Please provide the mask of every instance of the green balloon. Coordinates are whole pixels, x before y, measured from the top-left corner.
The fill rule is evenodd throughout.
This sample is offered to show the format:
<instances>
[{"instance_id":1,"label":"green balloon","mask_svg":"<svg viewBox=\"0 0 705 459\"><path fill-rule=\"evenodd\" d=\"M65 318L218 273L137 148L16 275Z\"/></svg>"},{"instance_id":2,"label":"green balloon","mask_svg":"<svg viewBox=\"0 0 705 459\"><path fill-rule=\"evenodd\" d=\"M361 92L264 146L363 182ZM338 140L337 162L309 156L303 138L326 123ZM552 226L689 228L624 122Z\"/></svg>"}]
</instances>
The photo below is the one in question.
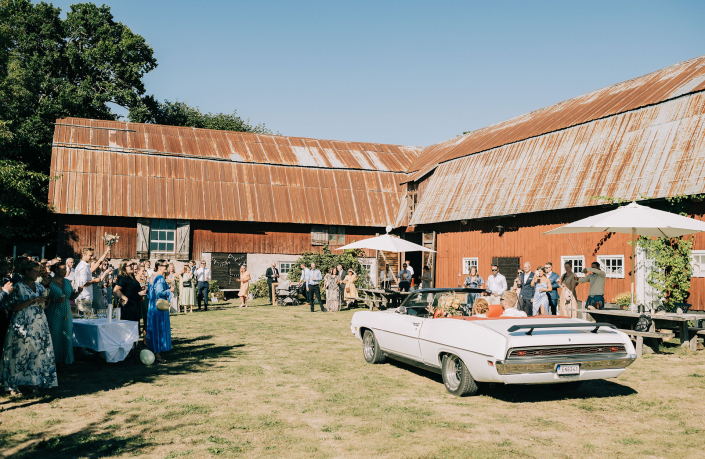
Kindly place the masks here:
<instances>
[{"instance_id":1,"label":"green balloon","mask_svg":"<svg viewBox=\"0 0 705 459\"><path fill-rule=\"evenodd\" d=\"M149 350L145 349L140 352L140 359L142 363L146 365L150 365L154 363L155 359L155 357L153 353Z\"/></svg>"}]
</instances>

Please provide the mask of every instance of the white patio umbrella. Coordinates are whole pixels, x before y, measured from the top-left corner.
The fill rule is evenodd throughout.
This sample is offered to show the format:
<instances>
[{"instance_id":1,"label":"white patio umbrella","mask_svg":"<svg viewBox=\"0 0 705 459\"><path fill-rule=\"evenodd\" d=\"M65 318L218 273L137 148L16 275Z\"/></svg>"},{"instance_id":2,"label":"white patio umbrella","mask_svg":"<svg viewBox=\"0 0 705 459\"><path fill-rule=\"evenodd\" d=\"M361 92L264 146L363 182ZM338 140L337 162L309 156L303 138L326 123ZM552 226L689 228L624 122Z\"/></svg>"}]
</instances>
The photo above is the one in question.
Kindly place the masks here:
<instances>
[{"instance_id":1,"label":"white patio umbrella","mask_svg":"<svg viewBox=\"0 0 705 459\"><path fill-rule=\"evenodd\" d=\"M542 234L558 234L604 232L626 233L632 235L632 250L631 265L633 274L631 280L631 294L632 306L634 302L634 248L636 235L672 238L705 231L705 223L694 219L640 205L633 201L628 205L597 215L574 222Z\"/></svg>"},{"instance_id":2,"label":"white patio umbrella","mask_svg":"<svg viewBox=\"0 0 705 459\"><path fill-rule=\"evenodd\" d=\"M334 250L359 249L368 249L379 250L389 252L412 252L416 251L431 252L436 252L433 250L400 238L386 234L384 235L366 239L359 241L340 247ZM387 232L391 231L391 227L387 226Z\"/></svg>"}]
</instances>

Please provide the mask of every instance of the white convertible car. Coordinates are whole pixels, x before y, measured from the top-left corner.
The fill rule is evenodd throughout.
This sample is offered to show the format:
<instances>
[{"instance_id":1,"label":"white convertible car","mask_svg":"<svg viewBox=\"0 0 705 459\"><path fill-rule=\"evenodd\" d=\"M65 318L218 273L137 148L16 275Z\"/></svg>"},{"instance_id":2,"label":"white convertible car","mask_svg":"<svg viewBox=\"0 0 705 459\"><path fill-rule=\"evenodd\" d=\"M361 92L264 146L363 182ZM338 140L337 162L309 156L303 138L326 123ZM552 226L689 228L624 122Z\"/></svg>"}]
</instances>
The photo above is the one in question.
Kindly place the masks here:
<instances>
[{"instance_id":1,"label":"white convertible car","mask_svg":"<svg viewBox=\"0 0 705 459\"><path fill-rule=\"evenodd\" d=\"M619 376L637 357L630 338L609 324L555 316L543 316L523 318L491 317L486 318L468 317L432 318L427 307L434 308L450 294L464 299L467 293L478 293L479 289L453 289L431 289L419 290L410 295L399 308L382 311L363 311L354 313L351 323L352 333L363 342L363 356L368 363L382 363L387 357L434 371L441 374L447 390L458 397L477 393L479 383L530 384L548 384L561 383L561 388L577 388L583 380L613 378ZM494 308L488 316L502 313Z\"/></svg>"}]
</instances>

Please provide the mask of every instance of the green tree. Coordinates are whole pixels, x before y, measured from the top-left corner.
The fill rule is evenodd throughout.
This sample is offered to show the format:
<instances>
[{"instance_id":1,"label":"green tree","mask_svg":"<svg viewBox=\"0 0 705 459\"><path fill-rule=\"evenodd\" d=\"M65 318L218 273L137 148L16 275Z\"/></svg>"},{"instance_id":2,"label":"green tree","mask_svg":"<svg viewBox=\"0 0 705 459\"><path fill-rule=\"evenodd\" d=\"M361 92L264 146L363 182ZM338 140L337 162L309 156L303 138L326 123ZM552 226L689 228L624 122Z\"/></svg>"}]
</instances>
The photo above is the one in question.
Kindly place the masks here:
<instances>
[{"instance_id":1,"label":"green tree","mask_svg":"<svg viewBox=\"0 0 705 459\"><path fill-rule=\"evenodd\" d=\"M118 118L109 105L114 104L128 109L141 104L145 90L142 77L157 66L152 49L141 36L134 33L126 26L114 20L109 7L86 3L72 5L64 20L60 18L61 9L43 2L34 4L27 0L0 0L0 161L0 172L4 194L0 203L0 243L21 234L27 237L40 237L56 233L54 217L47 213L46 197L55 119L70 116L112 120Z\"/></svg>"},{"instance_id":2,"label":"green tree","mask_svg":"<svg viewBox=\"0 0 705 459\"><path fill-rule=\"evenodd\" d=\"M156 101L153 96L145 96L141 105L133 107L130 111L128 117L132 122L149 123L174 126L185 126L198 128L267 134L274 133L263 124L251 125L249 119L245 120L238 116L235 110L232 114L216 113L204 113L196 107L191 106L184 102L172 102L168 100L161 102Z\"/></svg>"}]
</instances>

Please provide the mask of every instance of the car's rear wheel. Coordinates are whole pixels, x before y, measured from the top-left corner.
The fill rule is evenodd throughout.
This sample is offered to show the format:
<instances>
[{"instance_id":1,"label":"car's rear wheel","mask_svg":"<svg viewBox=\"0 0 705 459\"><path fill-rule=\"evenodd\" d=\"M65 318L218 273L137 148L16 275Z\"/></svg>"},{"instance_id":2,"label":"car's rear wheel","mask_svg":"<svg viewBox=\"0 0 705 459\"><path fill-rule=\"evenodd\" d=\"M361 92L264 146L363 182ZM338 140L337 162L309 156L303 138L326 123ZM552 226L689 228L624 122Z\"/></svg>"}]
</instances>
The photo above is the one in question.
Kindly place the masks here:
<instances>
[{"instance_id":1,"label":"car's rear wheel","mask_svg":"<svg viewBox=\"0 0 705 459\"><path fill-rule=\"evenodd\" d=\"M369 330L365 330L363 337L363 354L365 359L368 363L375 364L384 363L385 357L380 348L373 332Z\"/></svg>"},{"instance_id":2,"label":"car's rear wheel","mask_svg":"<svg viewBox=\"0 0 705 459\"><path fill-rule=\"evenodd\" d=\"M463 361L458 357L454 355L446 355L443 357L442 370L442 375L445 386L448 392L457 396L464 396L475 395L478 391L478 386L471 375Z\"/></svg>"}]
</instances>

